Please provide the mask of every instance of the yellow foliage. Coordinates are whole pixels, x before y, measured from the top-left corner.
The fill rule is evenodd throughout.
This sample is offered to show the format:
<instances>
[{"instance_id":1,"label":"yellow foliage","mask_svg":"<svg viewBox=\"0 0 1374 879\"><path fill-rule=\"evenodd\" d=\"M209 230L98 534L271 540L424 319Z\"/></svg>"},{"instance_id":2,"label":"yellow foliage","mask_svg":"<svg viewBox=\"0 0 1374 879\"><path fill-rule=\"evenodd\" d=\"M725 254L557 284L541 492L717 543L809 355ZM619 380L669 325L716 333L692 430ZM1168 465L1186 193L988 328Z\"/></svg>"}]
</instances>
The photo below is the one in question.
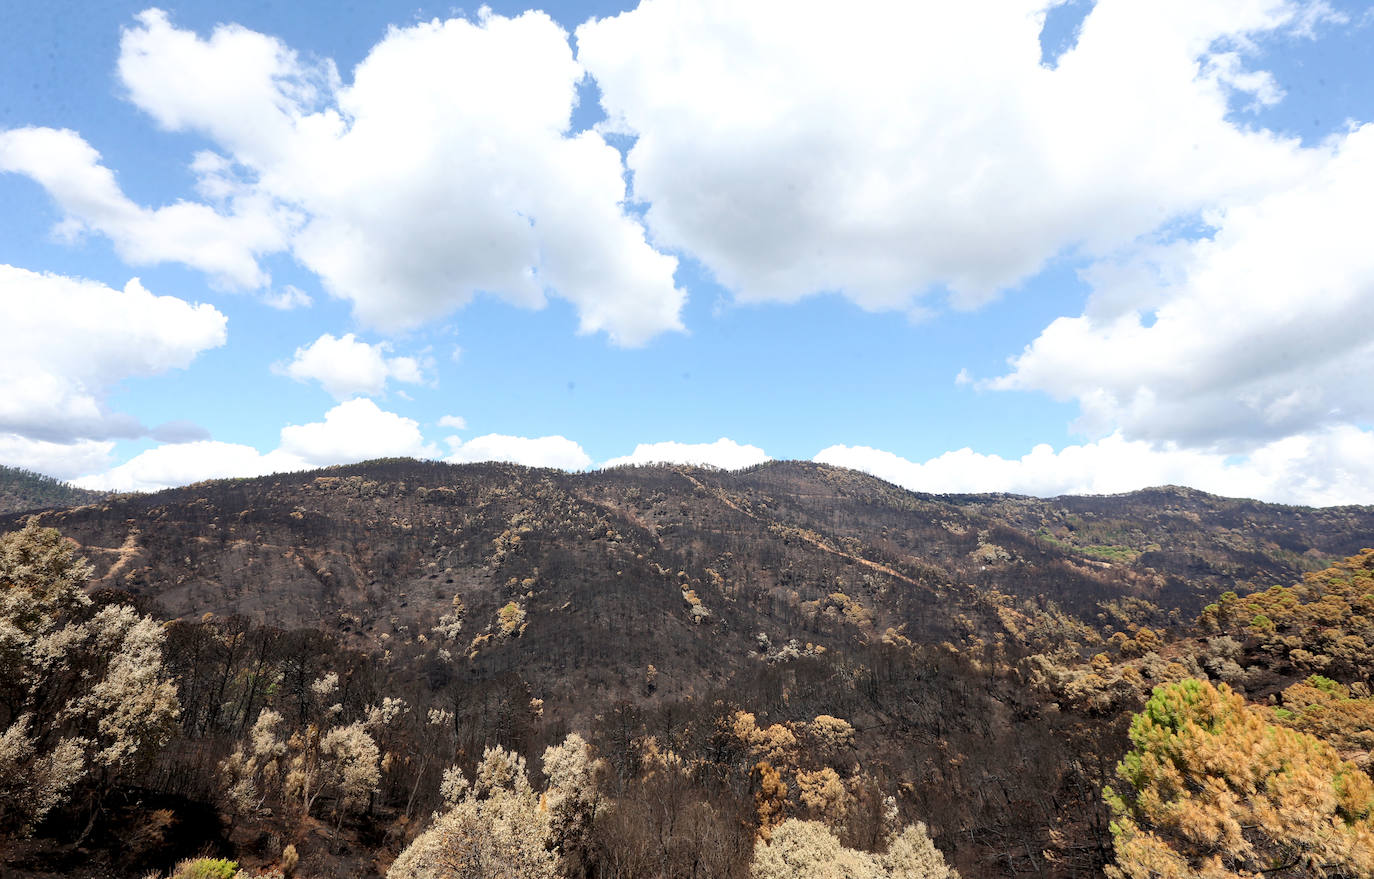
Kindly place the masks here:
<instances>
[{"instance_id":1,"label":"yellow foliage","mask_svg":"<svg viewBox=\"0 0 1374 879\"><path fill-rule=\"evenodd\" d=\"M797 740L792 731L782 724L774 724L763 729L757 726L755 716L751 713L741 711L735 713L732 730L736 738L749 747L750 751L773 764L790 765L795 762Z\"/></svg>"},{"instance_id":2,"label":"yellow foliage","mask_svg":"<svg viewBox=\"0 0 1374 879\"><path fill-rule=\"evenodd\" d=\"M837 825L842 822L849 806L849 794L838 774L830 766L814 772L800 771L796 773L799 801L808 809L832 825Z\"/></svg>"},{"instance_id":3,"label":"yellow foliage","mask_svg":"<svg viewBox=\"0 0 1374 879\"><path fill-rule=\"evenodd\" d=\"M1289 687L1282 693L1282 707L1274 711L1277 723L1313 734L1327 741L1341 752L1364 759L1374 747L1374 698L1353 698L1348 687L1331 680L1314 675L1304 681Z\"/></svg>"},{"instance_id":4,"label":"yellow foliage","mask_svg":"<svg viewBox=\"0 0 1374 879\"><path fill-rule=\"evenodd\" d=\"M782 823L788 796L788 788L777 769L766 761L760 761L754 768L753 773L755 785L755 805L758 822L758 835L765 842L771 838L773 828Z\"/></svg>"},{"instance_id":5,"label":"yellow foliage","mask_svg":"<svg viewBox=\"0 0 1374 879\"><path fill-rule=\"evenodd\" d=\"M829 755L848 750L854 746L854 728L848 721L829 715L823 714L815 717L808 728L810 734Z\"/></svg>"},{"instance_id":6,"label":"yellow foliage","mask_svg":"<svg viewBox=\"0 0 1374 879\"><path fill-rule=\"evenodd\" d=\"M1288 875L1373 875L1374 867L1374 783L1326 742L1309 734L1268 723L1266 712L1251 706L1226 686L1191 679L1158 687L1130 728L1132 747L1116 771L1127 786L1121 795L1108 788L1105 793L1115 817L1112 826L1117 862L1108 874L1117 879L1144 879L1148 877Z\"/></svg>"},{"instance_id":7,"label":"yellow foliage","mask_svg":"<svg viewBox=\"0 0 1374 879\"><path fill-rule=\"evenodd\" d=\"M524 631L527 612L516 601L511 601L498 610L498 624L501 635L508 637Z\"/></svg>"},{"instance_id":8,"label":"yellow foliage","mask_svg":"<svg viewBox=\"0 0 1374 879\"><path fill-rule=\"evenodd\" d=\"M1299 669L1355 678L1367 678L1374 673L1374 653L1368 646L1374 643L1374 549L1367 549L1320 572L1306 574L1302 582L1289 587L1276 586L1244 596L1229 591L1202 612L1198 624L1207 630L1258 640L1258 651L1283 656Z\"/></svg>"}]
</instances>

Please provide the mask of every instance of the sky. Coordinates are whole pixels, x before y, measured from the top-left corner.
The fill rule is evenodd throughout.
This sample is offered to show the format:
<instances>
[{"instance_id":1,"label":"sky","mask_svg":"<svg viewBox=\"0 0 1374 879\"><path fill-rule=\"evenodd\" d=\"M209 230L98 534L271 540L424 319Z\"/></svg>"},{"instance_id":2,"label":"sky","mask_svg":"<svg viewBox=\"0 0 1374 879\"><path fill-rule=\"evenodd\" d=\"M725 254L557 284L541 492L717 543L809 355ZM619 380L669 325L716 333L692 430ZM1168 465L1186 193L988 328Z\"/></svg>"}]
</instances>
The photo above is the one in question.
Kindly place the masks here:
<instances>
[{"instance_id":1,"label":"sky","mask_svg":"<svg viewBox=\"0 0 1374 879\"><path fill-rule=\"evenodd\" d=\"M19 0L0 9L0 461L96 488L133 491L394 456L586 469L629 463L686 462L735 469L770 459L807 459L863 470L915 490L1106 494L1166 483L1290 504L1374 503L1374 6L1338 0L999 0L994 4L705 0L456 6L250 1L168 4Z\"/></svg>"}]
</instances>

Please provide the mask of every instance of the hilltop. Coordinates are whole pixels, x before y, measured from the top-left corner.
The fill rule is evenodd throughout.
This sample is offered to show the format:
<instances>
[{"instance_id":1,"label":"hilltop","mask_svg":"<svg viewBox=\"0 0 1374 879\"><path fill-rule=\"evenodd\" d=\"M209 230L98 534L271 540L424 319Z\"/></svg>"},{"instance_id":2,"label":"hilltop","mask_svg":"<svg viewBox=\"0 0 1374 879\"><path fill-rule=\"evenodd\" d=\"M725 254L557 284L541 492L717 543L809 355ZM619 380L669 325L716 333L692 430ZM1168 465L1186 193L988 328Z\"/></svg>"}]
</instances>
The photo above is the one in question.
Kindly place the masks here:
<instances>
[{"instance_id":1,"label":"hilltop","mask_svg":"<svg viewBox=\"0 0 1374 879\"><path fill-rule=\"evenodd\" d=\"M55 478L24 469L0 465L0 514L16 513L41 509L78 506L95 502L106 497L107 493L78 488Z\"/></svg>"}]
</instances>

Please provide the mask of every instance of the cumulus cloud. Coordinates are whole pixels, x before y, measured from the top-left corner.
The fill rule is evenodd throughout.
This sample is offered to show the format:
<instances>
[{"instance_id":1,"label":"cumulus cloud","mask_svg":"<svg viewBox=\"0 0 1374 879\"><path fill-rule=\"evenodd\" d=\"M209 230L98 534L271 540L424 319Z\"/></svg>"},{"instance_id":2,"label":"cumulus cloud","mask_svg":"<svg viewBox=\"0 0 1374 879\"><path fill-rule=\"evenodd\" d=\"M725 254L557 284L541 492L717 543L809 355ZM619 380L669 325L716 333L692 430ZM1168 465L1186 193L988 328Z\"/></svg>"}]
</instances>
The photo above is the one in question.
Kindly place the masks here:
<instances>
[{"instance_id":1,"label":"cumulus cloud","mask_svg":"<svg viewBox=\"0 0 1374 879\"><path fill-rule=\"evenodd\" d=\"M125 491L154 491L208 479L265 475L389 457L440 458L441 449L425 440L417 421L382 409L369 398L357 398L334 405L320 421L282 427L278 447L265 453L249 445L209 440L169 443L155 446L110 469L92 472L108 463L113 443L87 444L85 459L75 455L68 446L15 441L0 433L0 460L64 475L86 472L73 483L89 488ZM464 442L455 436L446 439L450 454L442 459L450 463L506 461L528 466L580 471L591 465L591 459L578 444L559 435L534 438L489 434ZM51 464L66 454L62 468ZM451 428L453 416L443 418Z\"/></svg>"},{"instance_id":2,"label":"cumulus cloud","mask_svg":"<svg viewBox=\"0 0 1374 879\"><path fill-rule=\"evenodd\" d=\"M914 491L939 493L1006 492L1045 496L1092 493L1116 493L1165 484L1186 485L1221 495L1317 506L1369 502L1374 496L1374 433L1346 426L1273 440L1240 459L1219 453L1126 439L1118 432L1095 442L1067 446L1057 451L1044 443L1017 460L982 454L966 448L917 463L887 451L861 446L834 445L816 454L814 461L864 471Z\"/></svg>"},{"instance_id":3,"label":"cumulus cloud","mask_svg":"<svg viewBox=\"0 0 1374 879\"><path fill-rule=\"evenodd\" d=\"M326 333L307 346L298 348L289 363L276 365L273 370L300 381L318 381L327 392L339 399L360 395L376 395L384 392L388 380L416 384L425 381L420 362L413 357L387 357L391 345L385 342L374 345L359 341L352 332L339 338Z\"/></svg>"},{"instance_id":4,"label":"cumulus cloud","mask_svg":"<svg viewBox=\"0 0 1374 879\"><path fill-rule=\"evenodd\" d=\"M371 400L360 398L341 403L327 412L323 422L287 426L282 429L280 451L314 466L319 466L385 457L436 457L439 449L424 441L417 421L381 409Z\"/></svg>"},{"instance_id":5,"label":"cumulus cloud","mask_svg":"<svg viewBox=\"0 0 1374 879\"><path fill-rule=\"evenodd\" d=\"M51 195L65 216L55 231L60 238L73 239L89 231L109 237L121 259L134 266L177 261L206 272L225 286L256 287L269 282L268 274L260 268L256 257L283 249L292 213L260 194L239 187L210 204L182 201L156 209L143 208L130 200L120 188L112 171L103 165L99 153L74 131L29 127L0 132L0 170L27 175L42 185Z\"/></svg>"},{"instance_id":6,"label":"cumulus cloud","mask_svg":"<svg viewBox=\"0 0 1374 879\"><path fill-rule=\"evenodd\" d=\"M141 435L147 431L133 416L109 411L104 402L111 388L124 379L158 374L188 366L199 353L225 344L227 317L208 304L192 304L174 297L154 295L133 278L120 291L95 282L0 265L0 395L0 429L36 440L64 443Z\"/></svg>"},{"instance_id":7,"label":"cumulus cloud","mask_svg":"<svg viewBox=\"0 0 1374 879\"><path fill-rule=\"evenodd\" d=\"M200 133L213 144L191 162L202 200L151 210L131 203L93 149L72 132L28 128L5 133L0 166L31 175L51 191L69 218L63 228L106 233L131 261L184 261L240 286L266 285L260 256L288 250L371 325L387 330L416 325L454 310L480 291L535 308L551 293L573 302L582 328L631 346L682 324L672 248L694 255L742 299L790 300L836 290L866 307L921 312L916 300L929 289L951 290L956 304L973 305L1026 278L1067 248L1102 254L1178 219L1303 179L1321 156L1231 117L1235 98L1265 106L1282 98L1273 75L1248 65L1255 36L1308 33L1329 15L1301 0L1167 0L1163 5L1099 0L1082 23L1077 42L1052 68L1041 65L1040 31L1052 0L1010 0L993 16L974 4L898 4L861 0L839 14L820 2L647 0L633 11L578 27L576 58L563 31L543 13L435 21L390 30L346 80L329 60L304 57L278 39L231 24L202 35L179 28L159 9L143 11L122 35L117 74L130 99L165 129ZM609 120L596 131L570 132L578 81L595 76ZM628 164L654 243L627 204L624 164L604 136L631 134ZM263 297L276 307L303 301L285 290Z\"/></svg>"},{"instance_id":8,"label":"cumulus cloud","mask_svg":"<svg viewBox=\"0 0 1374 879\"><path fill-rule=\"evenodd\" d=\"M22 468L64 479L75 477L109 465L115 443L108 440L79 440L61 443L33 439L13 433L0 432L0 464Z\"/></svg>"},{"instance_id":9,"label":"cumulus cloud","mask_svg":"<svg viewBox=\"0 0 1374 879\"><path fill-rule=\"evenodd\" d=\"M569 131L583 69L573 57L567 34L543 12L505 18L483 10L476 21L459 19L391 29L344 82L331 62L305 59L277 39L234 25L219 25L207 38L175 26L164 11L143 11L122 35L117 72L129 98L167 130L197 132L213 144L190 163L201 199L151 210L126 197L96 151L74 132L32 128L0 133L0 168L27 174L47 188L66 215L62 231L103 233L129 263L184 262L236 287L267 287L261 256L288 250L369 325L387 330L411 327L453 311L481 290L523 307L541 307L550 293L573 303L582 332L604 332L618 344L639 345L662 331L679 329L684 292L675 285L676 258L652 248L638 219L626 210L627 194L621 155L595 131ZM308 298L288 288L264 298L281 309L306 304Z\"/></svg>"},{"instance_id":10,"label":"cumulus cloud","mask_svg":"<svg viewBox=\"0 0 1374 879\"><path fill-rule=\"evenodd\" d=\"M742 445L723 437L712 443L689 444L670 441L637 445L631 454L606 460L600 467L607 468L632 464L640 465L657 463L703 465L729 470L736 470L772 460L762 449L751 445Z\"/></svg>"},{"instance_id":11,"label":"cumulus cloud","mask_svg":"<svg viewBox=\"0 0 1374 879\"><path fill-rule=\"evenodd\" d=\"M261 454L252 446L208 440L183 443L163 444L140 453L128 461L104 472L75 479L73 484L90 489L120 491L154 491L210 479L254 476L305 469L303 461L277 453Z\"/></svg>"},{"instance_id":12,"label":"cumulus cloud","mask_svg":"<svg viewBox=\"0 0 1374 879\"><path fill-rule=\"evenodd\" d=\"M456 430L464 430L468 427L466 421L463 417L454 415L443 415L437 422L440 427L447 427Z\"/></svg>"},{"instance_id":13,"label":"cumulus cloud","mask_svg":"<svg viewBox=\"0 0 1374 879\"><path fill-rule=\"evenodd\" d=\"M1277 0L1164 1L1098 0L1084 20L1076 43L1052 69L1041 64L1040 32L1051 0L1011 0L990 12L983 4L855 2L838 9L818 0L646 0L632 11L577 28L578 59L597 80L609 119L603 129L637 137L627 156L636 198L649 204L645 220L657 243L693 254L741 299L791 301L812 293L837 291L868 308L907 309L928 288L948 288L956 305L973 305L1037 272L1050 258L1068 249L1107 253L1172 219L1303 179L1318 158L1291 142L1228 119L1230 99L1278 100L1272 76L1246 68L1244 50L1259 35L1304 27L1303 3Z\"/></svg>"},{"instance_id":14,"label":"cumulus cloud","mask_svg":"<svg viewBox=\"0 0 1374 879\"><path fill-rule=\"evenodd\" d=\"M453 436L447 439L451 454L443 460L452 463L472 463L490 461L504 461L532 467L543 467L574 471L585 470L593 462L579 444L559 435L531 438L494 434L488 434L465 441Z\"/></svg>"},{"instance_id":15,"label":"cumulus cloud","mask_svg":"<svg viewBox=\"0 0 1374 879\"><path fill-rule=\"evenodd\" d=\"M1119 428L1127 437L1244 450L1256 444L1324 427L1374 421L1374 335L1374 252L1366 234L1374 220L1374 125L1364 125L1331 142L1329 157L1303 184L1214 213L1212 236L1141 253L1126 263L1100 265L1088 273L1096 288L1083 315L1056 319L1011 363L1012 371L988 384L995 389L1039 390L1080 403L1082 430L1100 434Z\"/></svg>"},{"instance_id":16,"label":"cumulus cloud","mask_svg":"<svg viewBox=\"0 0 1374 879\"><path fill-rule=\"evenodd\" d=\"M381 409L369 399L357 399L340 403L325 413L323 421L283 427L278 448L265 454L248 445L208 440L163 444L143 452L114 468L73 480L76 484L90 488L125 491L153 491L208 479L257 476L277 472L286 472L384 457L436 458L439 449L424 441L416 421Z\"/></svg>"}]
</instances>

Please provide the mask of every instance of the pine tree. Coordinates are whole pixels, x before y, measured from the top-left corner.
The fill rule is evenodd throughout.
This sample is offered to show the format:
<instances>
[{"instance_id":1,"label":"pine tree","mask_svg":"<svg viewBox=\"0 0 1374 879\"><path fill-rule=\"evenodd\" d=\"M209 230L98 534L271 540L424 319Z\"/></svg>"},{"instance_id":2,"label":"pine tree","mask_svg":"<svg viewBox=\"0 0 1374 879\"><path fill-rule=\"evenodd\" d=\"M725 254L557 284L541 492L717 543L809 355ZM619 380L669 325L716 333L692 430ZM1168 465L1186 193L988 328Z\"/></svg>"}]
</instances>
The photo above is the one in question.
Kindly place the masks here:
<instances>
[{"instance_id":1,"label":"pine tree","mask_svg":"<svg viewBox=\"0 0 1374 879\"><path fill-rule=\"evenodd\" d=\"M1126 787L1119 793L1109 788L1104 792L1114 815L1112 830L1117 863L1108 873L1116 879L1138 879L1195 876L1222 877L1374 876L1374 782L1326 742L1307 733L1269 723L1263 710L1251 706L1226 686L1192 679L1156 687L1144 710L1134 718L1129 734L1133 745L1116 770Z\"/></svg>"}]
</instances>

